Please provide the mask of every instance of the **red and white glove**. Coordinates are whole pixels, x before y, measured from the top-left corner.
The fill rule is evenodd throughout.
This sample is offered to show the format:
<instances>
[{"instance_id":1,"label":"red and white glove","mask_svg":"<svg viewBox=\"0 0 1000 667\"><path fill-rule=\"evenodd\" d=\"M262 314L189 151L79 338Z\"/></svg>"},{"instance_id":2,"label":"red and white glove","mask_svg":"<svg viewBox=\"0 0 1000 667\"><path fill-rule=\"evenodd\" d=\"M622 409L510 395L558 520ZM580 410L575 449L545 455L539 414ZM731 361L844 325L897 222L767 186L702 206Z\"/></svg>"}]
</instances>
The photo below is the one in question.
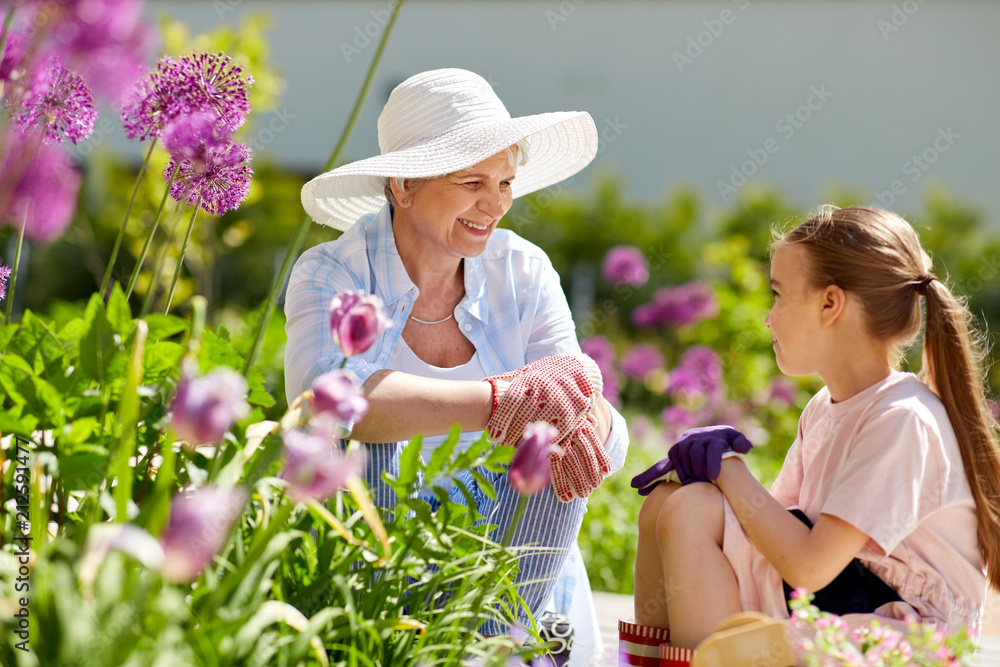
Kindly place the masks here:
<instances>
[{"instance_id":1,"label":"red and white glove","mask_svg":"<svg viewBox=\"0 0 1000 667\"><path fill-rule=\"evenodd\" d=\"M605 477L611 473L612 465L597 432L594 418L589 413L580 423L576 430L561 445L562 451L553 454L549 459L551 468L552 482L556 495L561 501L568 502L575 497L586 498L600 485Z\"/></svg>"},{"instance_id":2,"label":"red and white glove","mask_svg":"<svg viewBox=\"0 0 1000 667\"><path fill-rule=\"evenodd\" d=\"M492 442L517 447L528 423L541 420L553 425L560 431L555 443L559 444L573 432L601 395L602 385L600 371L595 362L584 354L574 355L556 355L545 357L511 372L485 378L491 384L493 391L493 408L487 427Z\"/></svg>"}]
</instances>

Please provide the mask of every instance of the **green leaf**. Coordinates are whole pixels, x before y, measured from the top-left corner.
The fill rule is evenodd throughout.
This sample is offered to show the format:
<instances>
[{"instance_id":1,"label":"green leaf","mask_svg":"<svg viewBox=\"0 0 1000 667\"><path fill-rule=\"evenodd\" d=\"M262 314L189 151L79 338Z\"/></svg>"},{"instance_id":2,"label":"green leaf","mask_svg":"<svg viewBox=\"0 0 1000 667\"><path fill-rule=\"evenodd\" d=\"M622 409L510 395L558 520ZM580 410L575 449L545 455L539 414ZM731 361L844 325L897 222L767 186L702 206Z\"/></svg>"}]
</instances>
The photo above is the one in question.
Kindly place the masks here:
<instances>
[{"instance_id":1,"label":"green leaf","mask_svg":"<svg viewBox=\"0 0 1000 667\"><path fill-rule=\"evenodd\" d=\"M420 463L419 459L422 448L422 437L418 435L406 446L401 456L399 470L399 484L405 486L407 491L416 483L420 467Z\"/></svg>"},{"instance_id":2,"label":"green leaf","mask_svg":"<svg viewBox=\"0 0 1000 667\"><path fill-rule=\"evenodd\" d=\"M92 490L98 486L104 481L109 458L108 454L95 451L79 452L61 458L59 464L59 477L64 489L68 491L81 490Z\"/></svg>"},{"instance_id":3,"label":"green leaf","mask_svg":"<svg viewBox=\"0 0 1000 667\"><path fill-rule=\"evenodd\" d=\"M199 363L202 371L206 372L218 366L223 365L239 370L242 368L243 359L234 348L231 343L209 330L205 330L202 336L201 347L199 355Z\"/></svg>"},{"instance_id":4,"label":"green leaf","mask_svg":"<svg viewBox=\"0 0 1000 667\"><path fill-rule=\"evenodd\" d=\"M90 416L88 417L77 417L64 427L57 436L57 441L59 445L59 452L65 452L76 451L79 447L93 441L93 435L99 431L99 422L96 417Z\"/></svg>"},{"instance_id":5,"label":"green leaf","mask_svg":"<svg viewBox=\"0 0 1000 667\"><path fill-rule=\"evenodd\" d=\"M460 426L456 424L451 427L450 433L447 438L435 449L427 466L426 473L428 479L433 479L445 470L445 466L449 462L461 435Z\"/></svg>"},{"instance_id":6,"label":"green leaf","mask_svg":"<svg viewBox=\"0 0 1000 667\"><path fill-rule=\"evenodd\" d=\"M0 410L0 432L7 434L15 434L24 436L30 438L33 431L37 429L39 422L30 409L25 412L25 406L21 405L17 405L12 408Z\"/></svg>"},{"instance_id":7,"label":"green leaf","mask_svg":"<svg viewBox=\"0 0 1000 667\"><path fill-rule=\"evenodd\" d=\"M123 337L132 329L133 323L131 309L122 289L120 285L116 282L113 286L112 292L107 307L107 317L114 331Z\"/></svg>"},{"instance_id":8,"label":"green leaf","mask_svg":"<svg viewBox=\"0 0 1000 667\"><path fill-rule=\"evenodd\" d=\"M5 354L0 356L0 370L7 369L15 369L31 375L35 374L34 370L30 364L21 357L15 354Z\"/></svg>"},{"instance_id":9,"label":"green leaf","mask_svg":"<svg viewBox=\"0 0 1000 667\"><path fill-rule=\"evenodd\" d=\"M247 401L254 405L258 405L266 408L275 405L276 402L274 398L267 390L264 374L259 367L252 367L247 377L249 393Z\"/></svg>"},{"instance_id":10,"label":"green leaf","mask_svg":"<svg viewBox=\"0 0 1000 667\"><path fill-rule=\"evenodd\" d=\"M144 384L153 384L172 374L179 367L181 358L185 350L183 345L175 342L165 341L159 341L146 345L144 364Z\"/></svg>"},{"instance_id":11,"label":"green leaf","mask_svg":"<svg viewBox=\"0 0 1000 667\"><path fill-rule=\"evenodd\" d=\"M149 327L149 340L153 341L167 339L179 333L188 331L190 325L188 321L176 316L163 314L152 314L144 317Z\"/></svg>"},{"instance_id":12,"label":"green leaf","mask_svg":"<svg viewBox=\"0 0 1000 667\"><path fill-rule=\"evenodd\" d=\"M66 352L60 342L46 324L30 311L26 311L24 315L20 326L7 348L8 352L18 354L32 365L36 374L45 375L61 372L63 358Z\"/></svg>"},{"instance_id":13,"label":"green leaf","mask_svg":"<svg viewBox=\"0 0 1000 667\"><path fill-rule=\"evenodd\" d=\"M103 302L98 294L94 294L88 304L85 320L88 324L87 332L80 344L80 367L84 374L100 383L104 382L109 365L116 349L112 327L105 314Z\"/></svg>"}]
</instances>

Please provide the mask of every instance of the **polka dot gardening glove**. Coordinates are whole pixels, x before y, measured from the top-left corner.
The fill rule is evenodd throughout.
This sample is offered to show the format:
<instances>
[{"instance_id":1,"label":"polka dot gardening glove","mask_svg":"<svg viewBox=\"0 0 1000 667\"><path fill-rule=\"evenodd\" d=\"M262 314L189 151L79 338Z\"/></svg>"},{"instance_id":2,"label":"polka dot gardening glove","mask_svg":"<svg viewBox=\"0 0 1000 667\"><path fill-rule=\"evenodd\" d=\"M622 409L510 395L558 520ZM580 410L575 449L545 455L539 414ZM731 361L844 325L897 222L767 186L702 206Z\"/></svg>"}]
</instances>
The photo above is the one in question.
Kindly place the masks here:
<instances>
[{"instance_id":1,"label":"polka dot gardening glove","mask_svg":"<svg viewBox=\"0 0 1000 667\"><path fill-rule=\"evenodd\" d=\"M586 498L599 486L612 469L611 461L606 452L597 432L593 417L588 414L580 423L577 429L565 440L561 443L562 451L551 455L550 460L553 487L559 500L567 502L576 497Z\"/></svg>"},{"instance_id":2,"label":"polka dot gardening glove","mask_svg":"<svg viewBox=\"0 0 1000 667\"><path fill-rule=\"evenodd\" d=\"M574 355L557 355L545 357L514 371L486 378L493 388L493 408L487 427L491 441L508 446L518 446L528 423L541 420L553 425L560 431L555 443L559 444L570 435L596 402L602 390L601 376L595 362L584 354Z\"/></svg>"}]
</instances>

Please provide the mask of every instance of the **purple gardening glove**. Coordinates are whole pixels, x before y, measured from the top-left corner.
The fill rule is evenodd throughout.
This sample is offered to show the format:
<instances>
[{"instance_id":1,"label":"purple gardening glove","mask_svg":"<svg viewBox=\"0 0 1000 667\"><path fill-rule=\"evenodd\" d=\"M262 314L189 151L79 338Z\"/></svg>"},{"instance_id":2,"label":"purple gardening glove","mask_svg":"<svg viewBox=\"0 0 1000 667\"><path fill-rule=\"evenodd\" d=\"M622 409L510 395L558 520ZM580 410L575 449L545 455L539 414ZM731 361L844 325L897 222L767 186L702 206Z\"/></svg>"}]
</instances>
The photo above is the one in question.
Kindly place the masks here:
<instances>
[{"instance_id":1,"label":"purple gardening glove","mask_svg":"<svg viewBox=\"0 0 1000 667\"><path fill-rule=\"evenodd\" d=\"M753 446L744 435L730 426L708 426L689 430L684 433L679 441L670 448L667 457L633 478L631 485L642 495L649 495L659 482L671 479L675 475L682 485L697 481L714 481L720 473L722 459L728 456L747 453Z\"/></svg>"}]
</instances>

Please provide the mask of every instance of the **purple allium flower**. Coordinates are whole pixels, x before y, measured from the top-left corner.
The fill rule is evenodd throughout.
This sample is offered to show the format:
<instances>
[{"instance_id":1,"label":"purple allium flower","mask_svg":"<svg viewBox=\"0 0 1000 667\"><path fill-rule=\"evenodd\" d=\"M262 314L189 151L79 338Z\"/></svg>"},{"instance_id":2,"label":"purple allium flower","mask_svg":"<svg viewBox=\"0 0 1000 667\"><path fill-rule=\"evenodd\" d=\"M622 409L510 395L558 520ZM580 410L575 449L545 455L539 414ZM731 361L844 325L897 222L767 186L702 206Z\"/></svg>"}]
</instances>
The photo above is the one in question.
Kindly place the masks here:
<instances>
[{"instance_id":1,"label":"purple allium flower","mask_svg":"<svg viewBox=\"0 0 1000 667\"><path fill-rule=\"evenodd\" d=\"M714 401L721 397L722 387L722 367L721 360L715 351L705 346L692 346L681 356L679 366L670 372L667 392L672 395L684 394L699 395L704 394L709 400Z\"/></svg>"},{"instance_id":2,"label":"purple allium flower","mask_svg":"<svg viewBox=\"0 0 1000 667\"><path fill-rule=\"evenodd\" d=\"M250 110L249 88L253 81L252 77L244 77L241 69L227 55L220 53L195 53L175 59L166 57L160 59L156 68L149 72L129 95L121 111L121 116L129 139L143 140L160 135L165 125L178 116L191 114L200 111L214 111L219 117L219 123L230 132L243 125Z\"/></svg>"},{"instance_id":3,"label":"purple allium flower","mask_svg":"<svg viewBox=\"0 0 1000 667\"><path fill-rule=\"evenodd\" d=\"M11 268L0 264L0 300L6 299L7 283L11 273Z\"/></svg>"},{"instance_id":4,"label":"purple allium flower","mask_svg":"<svg viewBox=\"0 0 1000 667\"><path fill-rule=\"evenodd\" d=\"M220 441L236 420L249 415L249 407L245 400L247 389L246 379L232 368L220 367L201 377L195 379L193 364L186 364L182 371L171 407L172 415L171 424L177 436L193 446Z\"/></svg>"},{"instance_id":5,"label":"purple allium flower","mask_svg":"<svg viewBox=\"0 0 1000 667\"><path fill-rule=\"evenodd\" d=\"M336 370L317 376L312 385L313 394L312 406L315 413L329 413L341 422L353 422L359 420L368 412L368 402L361 394L359 384L353 373L341 370Z\"/></svg>"},{"instance_id":6,"label":"purple allium flower","mask_svg":"<svg viewBox=\"0 0 1000 667\"><path fill-rule=\"evenodd\" d=\"M220 215L226 211L237 208L248 195L253 172L250 161L250 147L240 142L233 142L220 146L206 146L203 159L184 158L178 161L173 155L164 170L164 178L168 180L179 162L179 167L170 188L170 194L176 201L198 206L212 215Z\"/></svg>"},{"instance_id":7,"label":"purple allium flower","mask_svg":"<svg viewBox=\"0 0 1000 667\"><path fill-rule=\"evenodd\" d=\"M247 496L246 492L239 488L226 490L210 485L191 493L176 495L172 500L168 526L160 538L165 557L161 572L168 581L182 583L193 581L212 562L214 557L225 545L234 523L242 512Z\"/></svg>"},{"instance_id":8,"label":"purple allium flower","mask_svg":"<svg viewBox=\"0 0 1000 667\"><path fill-rule=\"evenodd\" d=\"M551 469L549 461L552 454L562 450L553 442L558 435L558 428L544 421L536 421L525 425L523 438L517 448L508 470L508 476L511 486L522 495L532 495L546 489L551 479Z\"/></svg>"},{"instance_id":9,"label":"purple allium flower","mask_svg":"<svg viewBox=\"0 0 1000 667\"><path fill-rule=\"evenodd\" d=\"M76 202L82 178L70 162L66 153L55 146L43 144L38 134L22 135L16 132L11 134L9 147L0 169L0 182L9 183L16 182L0 218L18 228L24 223L26 238L39 243L48 243L60 236L71 222L75 212Z\"/></svg>"},{"instance_id":10,"label":"purple allium flower","mask_svg":"<svg viewBox=\"0 0 1000 667\"><path fill-rule=\"evenodd\" d=\"M639 328L647 328L665 326L683 326L713 317L718 313L718 305L714 295L705 283L695 281L676 287L665 287L657 290L652 303L640 306L632 312L632 323Z\"/></svg>"},{"instance_id":11,"label":"purple allium flower","mask_svg":"<svg viewBox=\"0 0 1000 667\"><path fill-rule=\"evenodd\" d=\"M82 76L93 88L111 102L117 101L136 81L152 55L156 32L153 27L143 20L141 0L62 0L58 3L39 3L37 14L31 21L37 25L40 19L51 21L53 38L45 43L45 50L59 57ZM61 5L61 10L51 15L53 4Z\"/></svg>"},{"instance_id":12,"label":"purple allium flower","mask_svg":"<svg viewBox=\"0 0 1000 667\"><path fill-rule=\"evenodd\" d=\"M605 279L609 282L616 284L622 284L637 287L645 284L649 277L649 271L647 262L641 250L632 246L617 246L610 249L603 260L602 268Z\"/></svg>"},{"instance_id":13,"label":"purple allium flower","mask_svg":"<svg viewBox=\"0 0 1000 667\"><path fill-rule=\"evenodd\" d=\"M287 456L286 462L279 476L288 482L287 494L292 501L297 503L310 499L322 501L328 498L345 486L346 480L353 475L361 475L365 467L365 461L361 451L345 455L334 443L332 435L324 432L308 433L298 430L291 430L282 435Z\"/></svg>"},{"instance_id":14,"label":"purple allium flower","mask_svg":"<svg viewBox=\"0 0 1000 667\"><path fill-rule=\"evenodd\" d=\"M189 159L197 163L206 161L209 150L224 147L229 143L229 131L218 126L218 115L213 111L197 111L191 114L175 118L164 126L162 136L162 143L174 159L179 160Z\"/></svg>"},{"instance_id":15,"label":"purple allium flower","mask_svg":"<svg viewBox=\"0 0 1000 667\"><path fill-rule=\"evenodd\" d=\"M581 341L581 351L591 357L602 371L606 369L613 369L615 361L615 353L614 348L610 341L605 337L601 336L591 336Z\"/></svg>"},{"instance_id":16,"label":"purple allium flower","mask_svg":"<svg viewBox=\"0 0 1000 667\"><path fill-rule=\"evenodd\" d=\"M11 30L8 35L8 40L1 59L0 60L0 82L6 82L10 81L14 78L13 74L22 67L22 62L26 54L27 46L27 40L20 34Z\"/></svg>"},{"instance_id":17,"label":"purple allium flower","mask_svg":"<svg viewBox=\"0 0 1000 667\"><path fill-rule=\"evenodd\" d=\"M664 437L667 442L672 443L676 442L680 437L682 433L695 426L698 420L696 415L682 407L678 406L669 406L662 411L660 416L661 420L664 425Z\"/></svg>"},{"instance_id":18,"label":"purple allium flower","mask_svg":"<svg viewBox=\"0 0 1000 667\"><path fill-rule=\"evenodd\" d=\"M90 90L80 75L69 69L57 59L51 59L46 67L37 68L31 85L20 99L21 110L15 110L14 125L23 134L41 128L45 141L62 142L64 137L75 143L89 137L93 131L97 113Z\"/></svg>"},{"instance_id":19,"label":"purple allium flower","mask_svg":"<svg viewBox=\"0 0 1000 667\"><path fill-rule=\"evenodd\" d=\"M360 291L339 293L332 301L330 307L330 324L333 337L345 356L349 357L361 354L368 350L383 330L391 325L391 321L383 314L383 303L379 297Z\"/></svg>"},{"instance_id":20,"label":"purple allium flower","mask_svg":"<svg viewBox=\"0 0 1000 667\"><path fill-rule=\"evenodd\" d=\"M644 379L649 372L664 368L664 357L657 348L650 344L638 344L626 353L621 360L620 367L623 374L628 377L640 380Z\"/></svg>"}]
</instances>

